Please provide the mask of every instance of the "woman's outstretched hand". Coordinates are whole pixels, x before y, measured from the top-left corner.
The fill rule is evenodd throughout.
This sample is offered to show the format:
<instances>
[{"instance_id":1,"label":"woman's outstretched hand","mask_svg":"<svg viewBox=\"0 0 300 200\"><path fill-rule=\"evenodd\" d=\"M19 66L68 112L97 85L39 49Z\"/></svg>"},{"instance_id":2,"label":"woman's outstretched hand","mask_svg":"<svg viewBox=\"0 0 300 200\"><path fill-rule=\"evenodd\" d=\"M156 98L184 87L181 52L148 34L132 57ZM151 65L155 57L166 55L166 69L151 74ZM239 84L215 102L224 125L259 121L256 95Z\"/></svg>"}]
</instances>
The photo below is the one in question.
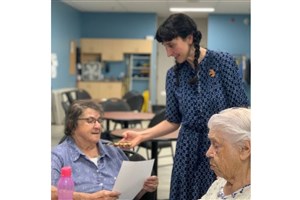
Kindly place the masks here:
<instances>
[{"instance_id":1,"label":"woman's outstretched hand","mask_svg":"<svg viewBox=\"0 0 300 200\"><path fill-rule=\"evenodd\" d=\"M123 138L119 141L120 143L123 142L130 143L130 148L133 148L138 145L142 142L143 136L142 134L136 131L128 130L129 131L125 131L122 135L123 135Z\"/></svg>"}]
</instances>

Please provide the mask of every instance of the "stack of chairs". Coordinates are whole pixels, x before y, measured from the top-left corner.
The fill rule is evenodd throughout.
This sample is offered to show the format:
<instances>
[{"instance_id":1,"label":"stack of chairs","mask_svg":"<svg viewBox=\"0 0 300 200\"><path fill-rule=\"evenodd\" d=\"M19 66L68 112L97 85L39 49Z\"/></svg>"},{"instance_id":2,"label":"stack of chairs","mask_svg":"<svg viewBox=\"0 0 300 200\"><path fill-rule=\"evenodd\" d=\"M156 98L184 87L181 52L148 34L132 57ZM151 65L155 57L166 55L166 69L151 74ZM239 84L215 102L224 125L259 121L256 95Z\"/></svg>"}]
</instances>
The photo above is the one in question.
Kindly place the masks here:
<instances>
[{"instance_id":1,"label":"stack of chairs","mask_svg":"<svg viewBox=\"0 0 300 200\"><path fill-rule=\"evenodd\" d=\"M75 100L79 100L92 99L91 96L86 90L82 89L75 89L77 90L73 90L65 92L64 92L60 95L62 95L62 106L64 110L64 111L66 114L70 106Z\"/></svg>"},{"instance_id":2,"label":"stack of chairs","mask_svg":"<svg viewBox=\"0 0 300 200\"><path fill-rule=\"evenodd\" d=\"M130 91L126 93L125 94L122 98L125 102L126 101L129 106L131 111L140 112L142 111L143 103L144 105L144 98L142 94L136 91ZM141 120L138 120L130 122L130 127L135 129L136 125L140 125L141 128L143 128Z\"/></svg>"},{"instance_id":3,"label":"stack of chairs","mask_svg":"<svg viewBox=\"0 0 300 200\"><path fill-rule=\"evenodd\" d=\"M101 102L102 107L104 111L104 112L121 111L121 112L126 111L131 111L131 109L127 102L122 99L118 98L110 98L103 102ZM114 131L119 123L121 126L121 128L125 128L124 123L125 125L124 121L118 120L111 120L115 123L114 127ZM109 128L108 126L107 129Z\"/></svg>"}]
</instances>

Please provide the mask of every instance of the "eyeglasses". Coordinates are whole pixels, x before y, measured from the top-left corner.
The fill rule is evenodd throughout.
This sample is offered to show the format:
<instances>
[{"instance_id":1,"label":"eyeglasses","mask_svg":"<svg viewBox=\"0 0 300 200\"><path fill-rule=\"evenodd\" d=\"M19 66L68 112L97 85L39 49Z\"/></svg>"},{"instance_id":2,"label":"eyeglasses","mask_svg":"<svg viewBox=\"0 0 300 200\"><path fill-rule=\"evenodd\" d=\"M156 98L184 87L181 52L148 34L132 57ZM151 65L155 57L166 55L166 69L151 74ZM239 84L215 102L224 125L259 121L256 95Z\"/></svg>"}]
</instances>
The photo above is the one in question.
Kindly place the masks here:
<instances>
[{"instance_id":1,"label":"eyeglasses","mask_svg":"<svg viewBox=\"0 0 300 200\"><path fill-rule=\"evenodd\" d=\"M95 124L96 122L97 121L100 125L103 121L104 120L100 118L96 119L94 117L90 117L88 118L78 118L78 120L87 120L85 121L89 124Z\"/></svg>"}]
</instances>

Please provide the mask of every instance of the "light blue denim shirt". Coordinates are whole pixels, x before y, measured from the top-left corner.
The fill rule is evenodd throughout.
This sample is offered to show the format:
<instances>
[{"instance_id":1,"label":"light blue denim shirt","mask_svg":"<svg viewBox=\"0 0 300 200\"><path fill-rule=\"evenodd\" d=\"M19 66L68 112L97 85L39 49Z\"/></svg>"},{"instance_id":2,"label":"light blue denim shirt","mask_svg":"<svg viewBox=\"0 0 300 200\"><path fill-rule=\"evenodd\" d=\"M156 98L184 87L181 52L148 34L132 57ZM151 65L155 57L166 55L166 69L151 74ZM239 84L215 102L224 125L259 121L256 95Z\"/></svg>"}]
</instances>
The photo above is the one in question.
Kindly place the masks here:
<instances>
[{"instance_id":1,"label":"light blue denim shirt","mask_svg":"<svg viewBox=\"0 0 300 200\"><path fill-rule=\"evenodd\" d=\"M119 172L123 160L128 160L127 156L126 156L122 150L113 146L103 144L99 141L98 144L100 152L100 156L97 162L97 166L78 148L71 137L68 137L64 142L57 146L52 149L51 156L51 185L57 186L58 181L60 177L60 169L65 166L71 166L72 170L72 177L74 181L75 187L75 191L79 192L92 193L101 190L112 190L117 176Z\"/></svg>"}]
</instances>

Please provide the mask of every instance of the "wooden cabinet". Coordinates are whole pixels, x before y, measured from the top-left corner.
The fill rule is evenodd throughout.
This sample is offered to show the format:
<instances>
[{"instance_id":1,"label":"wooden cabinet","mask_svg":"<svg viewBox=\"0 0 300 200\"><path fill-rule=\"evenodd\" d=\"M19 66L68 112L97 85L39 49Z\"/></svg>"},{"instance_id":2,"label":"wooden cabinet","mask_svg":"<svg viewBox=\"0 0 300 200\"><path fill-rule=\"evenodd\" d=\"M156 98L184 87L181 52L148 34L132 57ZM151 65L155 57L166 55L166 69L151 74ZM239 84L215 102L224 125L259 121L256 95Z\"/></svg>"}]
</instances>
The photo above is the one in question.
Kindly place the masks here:
<instances>
[{"instance_id":1,"label":"wooden cabinet","mask_svg":"<svg viewBox=\"0 0 300 200\"><path fill-rule=\"evenodd\" d=\"M124 54L141 53L147 53L152 54L152 40L140 39L108 39L84 38L80 40L81 55L82 63L90 61L91 59L99 57L101 54L101 61L120 61L124 60Z\"/></svg>"},{"instance_id":2,"label":"wooden cabinet","mask_svg":"<svg viewBox=\"0 0 300 200\"><path fill-rule=\"evenodd\" d=\"M100 42L100 40L94 39L81 39L80 42L81 53L86 53L91 54L89 53L95 54L93 53L98 54L101 52L102 52L103 47Z\"/></svg>"},{"instance_id":3,"label":"wooden cabinet","mask_svg":"<svg viewBox=\"0 0 300 200\"><path fill-rule=\"evenodd\" d=\"M127 56L136 55L146 55L146 58L140 57L139 56L136 60L134 56L132 61L137 60L137 62L142 62L144 66L138 65L138 66L132 62L128 68L130 68L129 77L130 85L131 89L135 89L142 92L149 89L149 80L151 68L150 64L150 60L152 52L153 44L153 40L143 39L111 39L89 38L80 38L81 60L81 64L93 62L114 61L122 61L126 60ZM126 87L128 91L128 85L127 81L121 82L90 81L78 81L78 87L87 90L91 95L93 99L98 99L115 97L122 98Z\"/></svg>"},{"instance_id":4,"label":"wooden cabinet","mask_svg":"<svg viewBox=\"0 0 300 200\"><path fill-rule=\"evenodd\" d=\"M129 54L152 54L152 40L136 39L125 39L121 41L121 47L124 53Z\"/></svg>"},{"instance_id":5,"label":"wooden cabinet","mask_svg":"<svg viewBox=\"0 0 300 200\"><path fill-rule=\"evenodd\" d=\"M100 100L104 98L111 98L113 97L122 98L124 92L123 91L123 83L121 82L113 82L95 81L80 81L77 83L77 87L81 89L84 89L89 92L93 99L98 99Z\"/></svg>"},{"instance_id":6,"label":"wooden cabinet","mask_svg":"<svg viewBox=\"0 0 300 200\"><path fill-rule=\"evenodd\" d=\"M82 62L86 62L90 61L92 57L100 56L102 61L122 61L123 59L123 53L118 46L118 41L111 39L81 39L80 43L81 45L81 50L82 58L83 58Z\"/></svg>"},{"instance_id":7,"label":"wooden cabinet","mask_svg":"<svg viewBox=\"0 0 300 200\"><path fill-rule=\"evenodd\" d=\"M117 40L109 39L98 39L96 44L97 44L102 47L100 47L101 51L100 50L101 58L104 61L121 61L125 58L123 58L123 53L118 46L118 42Z\"/></svg>"}]
</instances>

